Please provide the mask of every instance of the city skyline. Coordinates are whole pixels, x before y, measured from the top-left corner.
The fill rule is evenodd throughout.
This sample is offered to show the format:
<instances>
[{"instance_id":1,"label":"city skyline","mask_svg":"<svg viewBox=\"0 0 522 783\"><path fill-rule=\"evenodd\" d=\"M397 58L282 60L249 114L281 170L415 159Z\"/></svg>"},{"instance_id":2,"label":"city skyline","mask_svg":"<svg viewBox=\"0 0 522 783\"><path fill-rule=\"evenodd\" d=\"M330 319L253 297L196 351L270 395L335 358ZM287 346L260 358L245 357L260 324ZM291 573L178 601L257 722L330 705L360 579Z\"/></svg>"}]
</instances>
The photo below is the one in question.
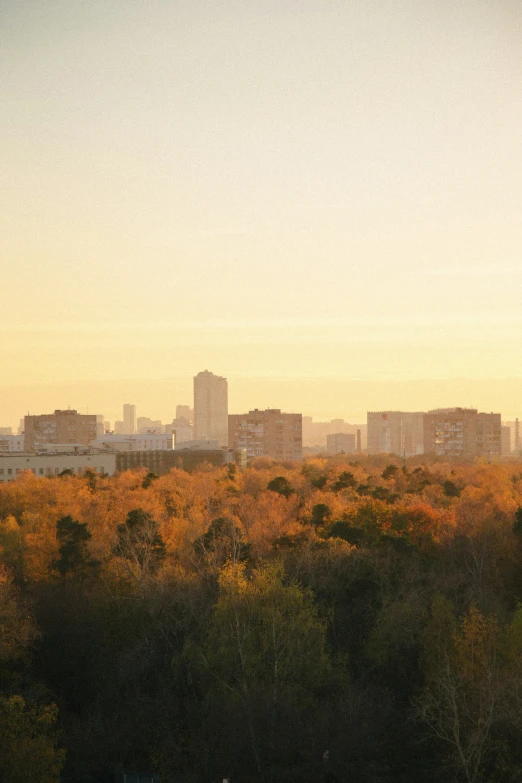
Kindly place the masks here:
<instances>
[{"instance_id":1,"label":"city skyline","mask_svg":"<svg viewBox=\"0 0 522 783\"><path fill-rule=\"evenodd\" d=\"M444 379L432 380L426 393L427 381L370 381L346 378L249 378L229 376L229 413L240 414L257 407L261 409L280 408L290 413L298 412L324 423L340 417L352 424L365 424L367 411L394 410L398 411L429 410L448 407L478 408L488 412L501 412L503 420L522 419L522 382L515 378L498 381L492 394L487 381L463 379ZM73 408L84 414L100 414L113 423L122 419L123 399L132 398L138 415L170 423L175 415L176 405L193 403L193 376L185 378L165 379L152 384L138 381L122 381L117 384L115 393L111 385L92 381L70 386L65 394L57 385L40 384L24 389L17 387L13 394L12 402L8 405L5 385L0 386L0 426L11 426L16 433L21 418L26 414L39 415L60 408ZM340 395L345 402L340 404L336 401Z\"/></svg>"}]
</instances>

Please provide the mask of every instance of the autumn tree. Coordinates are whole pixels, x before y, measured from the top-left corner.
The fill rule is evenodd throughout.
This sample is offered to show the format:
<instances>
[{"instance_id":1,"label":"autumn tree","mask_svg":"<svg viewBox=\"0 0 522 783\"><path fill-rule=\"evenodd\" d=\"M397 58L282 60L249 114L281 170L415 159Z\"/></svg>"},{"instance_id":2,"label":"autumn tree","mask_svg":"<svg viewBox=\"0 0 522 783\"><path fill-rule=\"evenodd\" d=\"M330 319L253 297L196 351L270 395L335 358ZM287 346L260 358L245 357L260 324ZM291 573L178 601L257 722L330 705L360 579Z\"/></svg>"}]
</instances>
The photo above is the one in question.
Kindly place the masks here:
<instances>
[{"instance_id":1,"label":"autumn tree","mask_svg":"<svg viewBox=\"0 0 522 783\"><path fill-rule=\"evenodd\" d=\"M424 670L427 687L419 702L420 714L434 736L444 742L450 749L449 759L454 769L458 771L468 783L476 783L481 780L485 761L491 749L490 737L502 703L503 686L500 668L498 624L493 617L482 615L473 604L459 624L450 603L440 595L433 600L431 616L424 633Z\"/></svg>"},{"instance_id":2,"label":"autumn tree","mask_svg":"<svg viewBox=\"0 0 522 783\"><path fill-rule=\"evenodd\" d=\"M143 581L157 572L164 560L166 553L166 548L162 537L159 532L159 526L150 513L146 512L142 509L135 509L128 513L125 523L118 525L117 530L117 538L114 548L114 552L123 564L126 572L134 581L141 585Z\"/></svg>"},{"instance_id":3,"label":"autumn tree","mask_svg":"<svg viewBox=\"0 0 522 783\"><path fill-rule=\"evenodd\" d=\"M298 714L309 705L308 697L324 680L330 665L326 648L325 625L319 616L311 594L296 584L285 584L282 568L277 565L265 565L248 576L244 564L232 563L224 567L219 578L219 597L204 654L205 664L217 687L239 704L247 726L250 745L257 772L261 777L268 767L276 762L279 755L276 748L285 745L291 738L292 731L285 737L285 723L290 720L291 706Z\"/></svg>"},{"instance_id":4,"label":"autumn tree","mask_svg":"<svg viewBox=\"0 0 522 783\"><path fill-rule=\"evenodd\" d=\"M54 569L63 576L71 574L80 579L84 579L95 570L99 563L90 555L88 544L92 537L85 522L81 524L69 515L59 519L56 524L56 535L59 545L59 558L53 564Z\"/></svg>"},{"instance_id":5,"label":"autumn tree","mask_svg":"<svg viewBox=\"0 0 522 783\"><path fill-rule=\"evenodd\" d=\"M57 709L55 704L41 706L31 706L20 696L0 697L0 779L9 783L59 783L61 770L65 759L65 752L58 747L58 735L56 727Z\"/></svg>"},{"instance_id":6,"label":"autumn tree","mask_svg":"<svg viewBox=\"0 0 522 783\"><path fill-rule=\"evenodd\" d=\"M26 661L29 649L38 636L38 630L24 598L19 588L12 583L12 579L6 568L0 565L0 686L12 685L14 672Z\"/></svg>"}]
</instances>

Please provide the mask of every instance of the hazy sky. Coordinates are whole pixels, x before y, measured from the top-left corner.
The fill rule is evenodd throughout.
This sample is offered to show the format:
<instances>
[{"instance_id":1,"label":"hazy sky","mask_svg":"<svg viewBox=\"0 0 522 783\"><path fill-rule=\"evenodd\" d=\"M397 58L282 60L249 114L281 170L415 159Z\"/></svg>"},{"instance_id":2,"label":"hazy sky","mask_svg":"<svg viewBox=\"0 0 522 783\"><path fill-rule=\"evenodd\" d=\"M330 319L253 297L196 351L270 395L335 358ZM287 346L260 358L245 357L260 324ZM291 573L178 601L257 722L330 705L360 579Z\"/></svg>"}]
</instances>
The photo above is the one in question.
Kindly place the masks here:
<instances>
[{"instance_id":1,"label":"hazy sky","mask_svg":"<svg viewBox=\"0 0 522 783\"><path fill-rule=\"evenodd\" d=\"M326 417L363 415L367 407L427 408L439 388L441 404L475 404L513 414L522 411L522 9L520 0L253 0L2 0L0 7L0 256L1 260L0 423L14 423L20 415L68 405L119 417L121 402L139 400L140 413L169 419L177 402L190 402L192 376L205 367L230 378L231 408L277 405Z\"/></svg>"}]
</instances>

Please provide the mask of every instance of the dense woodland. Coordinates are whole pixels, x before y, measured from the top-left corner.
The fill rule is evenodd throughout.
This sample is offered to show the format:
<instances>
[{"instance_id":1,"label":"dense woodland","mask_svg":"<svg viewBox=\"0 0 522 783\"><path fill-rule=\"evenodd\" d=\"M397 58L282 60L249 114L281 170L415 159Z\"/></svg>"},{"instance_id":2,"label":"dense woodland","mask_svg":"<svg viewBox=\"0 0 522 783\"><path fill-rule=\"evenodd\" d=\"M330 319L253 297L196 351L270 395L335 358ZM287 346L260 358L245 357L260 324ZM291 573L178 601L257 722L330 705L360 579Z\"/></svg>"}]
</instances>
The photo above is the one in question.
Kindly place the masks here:
<instances>
[{"instance_id":1,"label":"dense woodland","mask_svg":"<svg viewBox=\"0 0 522 783\"><path fill-rule=\"evenodd\" d=\"M92 475L39 478L30 473L0 488L0 779L9 783L99 782L112 763L157 771L162 782L209 783L220 780L306 783L327 780L349 783L420 783L424 781L513 782L522 778L522 463L450 465L434 462L342 457L293 463L259 460L242 473L233 466L160 476L136 470L110 478Z\"/></svg>"}]
</instances>

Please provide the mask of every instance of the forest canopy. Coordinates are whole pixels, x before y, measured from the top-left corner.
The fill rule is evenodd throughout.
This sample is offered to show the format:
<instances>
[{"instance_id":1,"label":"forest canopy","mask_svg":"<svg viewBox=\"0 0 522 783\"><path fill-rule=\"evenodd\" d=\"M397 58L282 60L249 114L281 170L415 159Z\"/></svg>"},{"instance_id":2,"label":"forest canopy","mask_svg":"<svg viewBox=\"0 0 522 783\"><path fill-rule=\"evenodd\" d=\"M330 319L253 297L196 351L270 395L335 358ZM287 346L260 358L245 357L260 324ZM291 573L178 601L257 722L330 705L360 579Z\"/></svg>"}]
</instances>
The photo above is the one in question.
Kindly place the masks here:
<instances>
[{"instance_id":1,"label":"forest canopy","mask_svg":"<svg viewBox=\"0 0 522 783\"><path fill-rule=\"evenodd\" d=\"M343 456L288 464L260 458L244 471L206 466L190 474L178 469L159 477L137 469L108 478L92 474L41 478L28 472L0 489L0 778L10 781L103 783L114 764L134 770L155 770L160 780L193 783L222 780L302 783L313 780L371 783L419 783L423 781L512 782L522 780L522 522L522 464L457 464L379 457L351 460Z\"/></svg>"}]
</instances>

